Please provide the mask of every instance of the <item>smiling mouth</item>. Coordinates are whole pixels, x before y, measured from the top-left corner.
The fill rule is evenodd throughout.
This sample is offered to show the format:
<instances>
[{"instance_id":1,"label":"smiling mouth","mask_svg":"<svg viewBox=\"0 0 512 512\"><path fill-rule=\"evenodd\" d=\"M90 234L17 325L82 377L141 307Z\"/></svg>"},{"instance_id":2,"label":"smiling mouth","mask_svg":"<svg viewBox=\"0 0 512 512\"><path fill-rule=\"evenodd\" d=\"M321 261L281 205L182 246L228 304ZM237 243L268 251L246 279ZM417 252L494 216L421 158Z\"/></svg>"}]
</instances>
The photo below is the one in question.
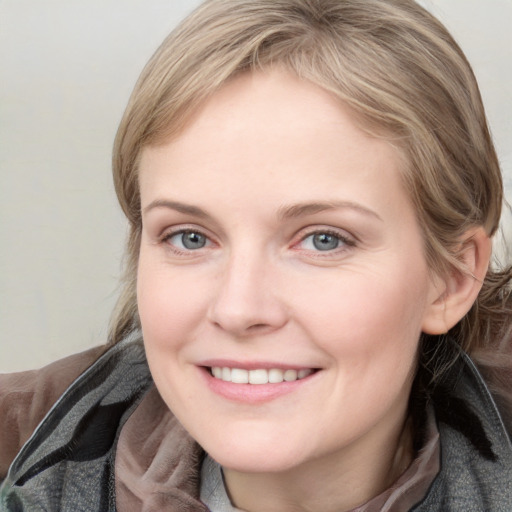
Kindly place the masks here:
<instances>
[{"instance_id":1,"label":"smiling mouth","mask_svg":"<svg viewBox=\"0 0 512 512\"><path fill-rule=\"evenodd\" d=\"M256 385L271 384L278 384L284 382L291 382L303 379L315 373L318 370L310 368L297 370L293 369L281 369L277 368L269 369L258 369L248 370L239 368L221 367L216 366L209 368L211 375L216 379L237 384L252 384Z\"/></svg>"}]
</instances>

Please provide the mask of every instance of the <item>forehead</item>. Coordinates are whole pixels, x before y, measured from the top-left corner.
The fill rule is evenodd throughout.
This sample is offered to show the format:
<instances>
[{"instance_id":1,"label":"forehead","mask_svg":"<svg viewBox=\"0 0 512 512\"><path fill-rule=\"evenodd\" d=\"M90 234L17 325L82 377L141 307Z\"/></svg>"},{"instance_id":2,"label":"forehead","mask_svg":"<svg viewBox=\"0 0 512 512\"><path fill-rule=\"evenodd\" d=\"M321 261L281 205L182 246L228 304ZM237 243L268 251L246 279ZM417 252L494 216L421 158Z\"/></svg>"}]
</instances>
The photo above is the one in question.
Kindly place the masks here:
<instances>
[{"instance_id":1,"label":"forehead","mask_svg":"<svg viewBox=\"0 0 512 512\"><path fill-rule=\"evenodd\" d=\"M313 84L281 71L245 73L226 84L196 111L180 134L163 144L144 148L140 162L140 180L142 199L147 205L150 196L183 194L197 197L207 191L210 197L219 200L244 193L248 196L264 197L269 205L272 198L297 202L310 200L316 194L327 200L353 200L356 195L359 202L374 201L374 191L383 185L394 185L394 195L405 196L401 181L402 153L382 138L374 137L361 128L350 109L328 92Z\"/></svg>"}]
</instances>

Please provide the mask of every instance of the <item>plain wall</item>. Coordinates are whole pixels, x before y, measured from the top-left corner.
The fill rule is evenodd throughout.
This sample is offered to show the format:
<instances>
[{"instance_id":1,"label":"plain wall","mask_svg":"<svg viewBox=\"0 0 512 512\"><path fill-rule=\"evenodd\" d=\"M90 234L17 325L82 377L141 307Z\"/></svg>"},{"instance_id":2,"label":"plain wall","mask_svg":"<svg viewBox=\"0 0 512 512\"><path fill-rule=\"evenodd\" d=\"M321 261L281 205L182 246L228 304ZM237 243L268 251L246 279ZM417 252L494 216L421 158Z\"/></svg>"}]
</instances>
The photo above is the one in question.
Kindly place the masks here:
<instances>
[{"instance_id":1,"label":"plain wall","mask_svg":"<svg viewBox=\"0 0 512 512\"><path fill-rule=\"evenodd\" d=\"M199 2L188 0L1 0L0 5L0 227L0 371L12 371L40 366L60 357L104 342L109 315L115 301L126 226L116 202L110 175L111 148L117 125L135 81L144 64L170 29ZM512 196L512 40L510 28L512 20L512 0L424 0L424 4L443 20L466 52L478 77L504 171L508 196ZM509 220L505 230L512 229Z\"/></svg>"}]
</instances>

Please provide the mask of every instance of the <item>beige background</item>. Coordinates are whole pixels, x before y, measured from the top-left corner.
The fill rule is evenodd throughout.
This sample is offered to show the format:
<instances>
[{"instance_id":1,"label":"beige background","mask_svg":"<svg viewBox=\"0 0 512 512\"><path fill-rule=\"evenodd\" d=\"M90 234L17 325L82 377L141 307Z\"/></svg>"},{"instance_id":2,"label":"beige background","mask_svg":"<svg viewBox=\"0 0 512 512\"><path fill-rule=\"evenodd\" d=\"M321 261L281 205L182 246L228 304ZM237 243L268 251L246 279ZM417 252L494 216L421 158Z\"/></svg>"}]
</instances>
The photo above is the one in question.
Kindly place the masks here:
<instances>
[{"instance_id":1,"label":"beige background","mask_svg":"<svg viewBox=\"0 0 512 512\"><path fill-rule=\"evenodd\" d=\"M186 0L0 0L0 234L0 372L36 367L62 356L104 342L108 318L116 296L125 225L117 206L110 177L110 151L116 128L131 89L143 65L166 34L198 2ZM505 173L508 196L512 197L512 37L512 0L424 0L424 4L447 24L466 52L479 78L491 125ZM507 219L506 228L511 241L511 222Z\"/></svg>"}]
</instances>

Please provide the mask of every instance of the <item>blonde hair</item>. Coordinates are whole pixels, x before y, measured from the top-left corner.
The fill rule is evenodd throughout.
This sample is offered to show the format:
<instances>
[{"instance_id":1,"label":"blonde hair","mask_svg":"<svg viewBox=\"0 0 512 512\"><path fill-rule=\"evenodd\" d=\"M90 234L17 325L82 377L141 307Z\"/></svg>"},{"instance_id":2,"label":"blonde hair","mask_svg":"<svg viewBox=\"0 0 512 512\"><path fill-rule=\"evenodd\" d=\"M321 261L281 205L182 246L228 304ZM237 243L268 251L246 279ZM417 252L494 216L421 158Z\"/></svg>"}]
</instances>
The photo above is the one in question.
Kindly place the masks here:
<instances>
[{"instance_id":1,"label":"blonde hair","mask_svg":"<svg viewBox=\"0 0 512 512\"><path fill-rule=\"evenodd\" d=\"M491 237L498 227L503 199L501 172L489 131L477 83L463 52L440 22L412 0L209 0L203 4L169 35L146 66L131 96L116 138L113 159L114 180L118 198L130 224L124 288L112 321L111 342L115 343L138 325L135 285L141 226L137 166L141 148L168 140L182 129L193 111L229 79L242 72L279 66L326 89L352 108L367 129L401 148L408 160L403 178L415 206L424 237L426 259L435 271L463 270L456 251L457 241L471 226L483 226ZM509 285L512 274L511 269L501 272L489 271L478 299L470 312L450 333L466 351L478 354L486 347L493 347L504 338L512 310Z\"/></svg>"}]
</instances>

